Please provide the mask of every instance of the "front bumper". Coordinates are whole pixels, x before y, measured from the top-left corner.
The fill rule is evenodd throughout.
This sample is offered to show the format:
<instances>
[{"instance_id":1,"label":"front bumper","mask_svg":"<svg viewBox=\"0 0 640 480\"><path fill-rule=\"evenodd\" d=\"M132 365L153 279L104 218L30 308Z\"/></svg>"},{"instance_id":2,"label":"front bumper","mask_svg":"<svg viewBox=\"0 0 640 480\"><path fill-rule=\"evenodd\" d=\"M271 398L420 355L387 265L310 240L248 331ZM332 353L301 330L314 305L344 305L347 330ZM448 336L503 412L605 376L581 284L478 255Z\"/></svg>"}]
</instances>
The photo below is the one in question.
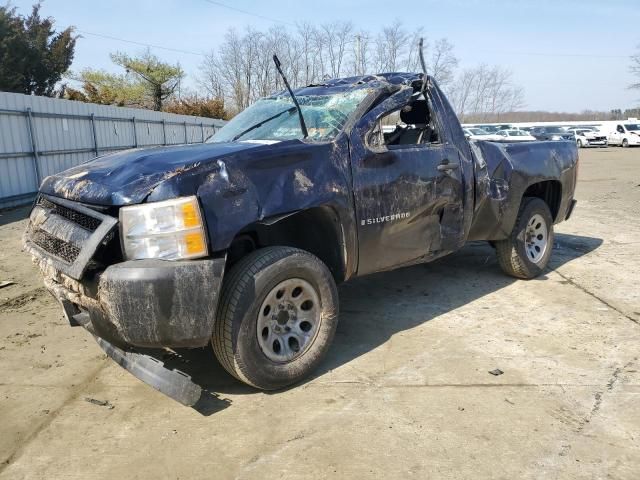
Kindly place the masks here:
<instances>
[{"instance_id":1,"label":"front bumper","mask_svg":"<svg viewBox=\"0 0 640 480\"><path fill-rule=\"evenodd\" d=\"M209 344L213 328L226 258L222 256L203 260L175 261L151 260L121 261L117 229L117 219L112 212L40 194L36 200L24 238L24 247L42 271L46 287L62 305L65 316L72 326L81 326L92 333L103 350L120 365L151 386L186 405L196 405L204 391L184 373L168 365L156 355L162 348L199 347Z\"/></svg>"},{"instance_id":2,"label":"front bumper","mask_svg":"<svg viewBox=\"0 0 640 480\"><path fill-rule=\"evenodd\" d=\"M75 281L58 272L44 269L45 286L61 303L66 316L72 325L82 325L95 335L117 346L158 347L204 347L211 339L225 262L224 257L204 260L181 261L142 260L124 262L113 265L94 277L91 284Z\"/></svg>"},{"instance_id":3,"label":"front bumper","mask_svg":"<svg viewBox=\"0 0 640 480\"><path fill-rule=\"evenodd\" d=\"M587 146L608 146L608 143L606 139L588 139L587 142Z\"/></svg>"},{"instance_id":4,"label":"front bumper","mask_svg":"<svg viewBox=\"0 0 640 480\"><path fill-rule=\"evenodd\" d=\"M24 245L42 271L46 288L62 303L65 314L73 325L81 324L97 336L119 346L158 347L199 347L208 344L212 332L225 262L225 256L200 260L178 261L148 260L122 261L118 245L117 218L107 212L63 199L40 194L36 200L24 238Z\"/></svg>"}]
</instances>

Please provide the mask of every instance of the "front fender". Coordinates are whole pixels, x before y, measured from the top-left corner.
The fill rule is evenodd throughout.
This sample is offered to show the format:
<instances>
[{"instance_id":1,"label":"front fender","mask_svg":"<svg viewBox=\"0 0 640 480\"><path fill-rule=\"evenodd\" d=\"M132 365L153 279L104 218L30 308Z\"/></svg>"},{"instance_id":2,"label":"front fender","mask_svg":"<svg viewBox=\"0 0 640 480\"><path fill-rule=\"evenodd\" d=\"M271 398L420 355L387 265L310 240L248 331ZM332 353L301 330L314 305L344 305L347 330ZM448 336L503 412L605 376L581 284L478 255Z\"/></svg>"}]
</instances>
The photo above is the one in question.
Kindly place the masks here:
<instances>
[{"instance_id":1,"label":"front fender","mask_svg":"<svg viewBox=\"0 0 640 480\"><path fill-rule=\"evenodd\" d=\"M356 244L355 221L351 197L348 149L346 139L332 143L309 146L301 142L295 142L288 146L282 146L267 155L256 156L244 162L227 162L219 160L220 170L209 174L203 179L197 191L205 216L212 252L226 250L235 237L248 226L294 212L320 207L331 207L336 213L344 233L346 247L352 259Z\"/></svg>"}]
</instances>

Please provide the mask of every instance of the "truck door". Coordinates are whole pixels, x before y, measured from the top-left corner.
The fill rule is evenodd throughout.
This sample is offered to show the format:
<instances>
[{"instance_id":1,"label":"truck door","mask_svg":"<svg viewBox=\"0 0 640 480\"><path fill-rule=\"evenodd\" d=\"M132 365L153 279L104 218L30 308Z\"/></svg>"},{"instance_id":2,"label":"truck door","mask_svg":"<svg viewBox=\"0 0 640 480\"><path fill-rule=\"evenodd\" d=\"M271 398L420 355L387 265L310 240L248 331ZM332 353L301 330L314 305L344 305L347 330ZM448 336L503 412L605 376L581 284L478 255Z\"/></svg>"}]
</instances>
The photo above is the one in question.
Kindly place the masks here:
<instances>
[{"instance_id":1,"label":"truck door","mask_svg":"<svg viewBox=\"0 0 640 480\"><path fill-rule=\"evenodd\" d=\"M355 208L358 227L359 257L358 274L371 273L441 255L459 248L463 236L462 190L459 154L449 141L441 119L429 112L438 111L429 100L413 98L411 89L405 89L393 95L367 113L353 128L350 139Z\"/></svg>"}]
</instances>

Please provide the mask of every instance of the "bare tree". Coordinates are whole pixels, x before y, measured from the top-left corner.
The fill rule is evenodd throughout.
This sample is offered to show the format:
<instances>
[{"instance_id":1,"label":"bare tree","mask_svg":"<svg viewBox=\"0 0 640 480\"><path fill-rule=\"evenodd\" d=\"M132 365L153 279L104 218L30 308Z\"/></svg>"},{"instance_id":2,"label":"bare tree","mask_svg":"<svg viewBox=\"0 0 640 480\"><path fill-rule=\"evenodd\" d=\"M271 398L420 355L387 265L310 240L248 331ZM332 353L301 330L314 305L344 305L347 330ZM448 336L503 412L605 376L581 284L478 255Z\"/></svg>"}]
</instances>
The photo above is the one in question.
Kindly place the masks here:
<instances>
[{"instance_id":1,"label":"bare tree","mask_svg":"<svg viewBox=\"0 0 640 480\"><path fill-rule=\"evenodd\" d=\"M400 67L402 57L406 48L409 37L399 20L397 20L391 25L383 28L376 38L376 66L378 71L383 72L391 72L398 71Z\"/></svg>"},{"instance_id":2,"label":"bare tree","mask_svg":"<svg viewBox=\"0 0 640 480\"><path fill-rule=\"evenodd\" d=\"M630 84L630 88L635 89L640 89L640 44L638 44L636 53L631 57L631 63L630 70L632 74L638 78L638 82L631 85Z\"/></svg>"},{"instance_id":3,"label":"bare tree","mask_svg":"<svg viewBox=\"0 0 640 480\"><path fill-rule=\"evenodd\" d=\"M428 69L428 73L434 77L440 86L446 89L454 79L456 69L458 65L458 60L454 53L454 46L445 38L436 41L429 56Z\"/></svg>"},{"instance_id":4,"label":"bare tree","mask_svg":"<svg viewBox=\"0 0 640 480\"><path fill-rule=\"evenodd\" d=\"M353 25L349 22L333 22L335 23L324 24L319 28L323 37L323 44L326 50L326 54L329 62L330 73L331 77L335 78L340 77L342 66L344 61L348 43L350 42L353 29Z\"/></svg>"},{"instance_id":5,"label":"bare tree","mask_svg":"<svg viewBox=\"0 0 640 480\"><path fill-rule=\"evenodd\" d=\"M421 71L417 41L423 36L423 28L418 28L408 33L401 22L397 20L391 24L382 28L377 34L354 28L350 22L333 22L316 27L308 23L300 23L293 32L277 26L263 32L248 27L242 34L232 29L227 32L221 47L206 56L200 68L200 85L208 95L224 99L230 110L240 111L256 100L284 88L271 60L275 52L283 62L283 68L293 87L297 87L321 82L328 77L399 71ZM428 71L451 96L455 109L463 117L469 114L493 115L519 108L523 106L523 94L521 89L513 85L511 71L485 65L465 69L456 77L458 62L451 43L445 38L426 44L424 52Z\"/></svg>"},{"instance_id":6,"label":"bare tree","mask_svg":"<svg viewBox=\"0 0 640 480\"><path fill-rule=\"evenodd\" d=\"M354 35L352 58L352 63L348 73L351 74L361 76L369 72L369 67L371 60L370 56L371 38L370 34L367 31L359 30Z\"/></svg>"},{"instance_id":7,"label":"bare tree","mask_svg":"<svg viewBox=\"0 0 640 480\"><path fill-rule=\"evenodd\" d=\"M263 47L263 40L264 34L249 26L240 41L240 47L241 57L240 61L246 101L248 102L246 106L254 101L256 97L262 96L255 92L256 68L259 62L258 58Z\"/></svg>"},{"instance_id":8,"label":"bare tree","mask_svg":"<svg viewBox=\"0 0 640 480\"><path fill-rule=\"evenodd\" d=\"M315 45L314 41L315 35L315 27L307 23L302 23L297 26L296 34L297 36L297 43L300 49L301 72L301 76L304 85L308 85L315 79L317 74L316 69L316 64Z\"/></svg>"},{"instance_id":9,"label":"bare tree","mask_svg":"<svg viewBox=\"0 0 640 480\"><path fill-rule=\"evenodd\" d=\"M455 109L461 121L464 121L467 113L474 101L473 95L475 88L477 72L477 69L473 68L468 68L461 72L451 90L450 98Z\"/></svg>"},{"instance_id":10,"label":"bare tree","mask_svg":"<svg viewBox=\"0 0 640 480\"><path fill-rule=\"evenodd\" d=\"M249 104L246 90L248 90L244 82L244 69L242 39L233 28L227 31L223 44L219 48L218 58L220 67L219 71L224 82L227 95L232 101L238 111L246 108Z\"/></svg>"},{"instance_id":11,"label":"bare tree","mask_svg":"<svg viewBox=\"0 0 640 480\"><path fill-rule=\"evenodd\" d=\"M512 71L496 66L491 67L484 64L474 68L464 69L452 85L451 92L452 102L462 122L470 116L485 121L490 117L498 120L502 114L520 109L524 106L524 94L522 88L513 84Z\"/></svg>"},{"instance_id":12,"label":"bare tree","mask_svg":"<svg viewBox=\"0 0 640 480\"><path fill-rule=\"evenodd\" d=\"M218 99L222 99L225 95L224 93L225 89L220 71L220 67L218 57L216 51L210 51L205 57L199 68L199 74L197 78L197 83L199 87L205 91L208 96Z\"/></svg>"},{"instance_id":13,"label":"bare tree","mask_svg":"<svg viewBox=\"0 0 640 480\"><path fill-rule=\"evenodd\" d=\"M524 108L526 104L525 101L524 89L520 86L511 86L506 97L505 102L505 107L502 113L513 112Z\"/></svg>"},{"instance_id":14,"label":"bare tree","mask_svg":"<svg viewBox=\"0 0 640 480\"><path fill-rule=\"evenodd\" d=\"M420 72L422 69L419 58L419 45L420 39L424 38L423 52L426 56L429 49L429 43L423 33L423 28L419 27L413 31L409 37L409 45L407 53L405 67L408 72Z\"/></svg>"}]
</instances>

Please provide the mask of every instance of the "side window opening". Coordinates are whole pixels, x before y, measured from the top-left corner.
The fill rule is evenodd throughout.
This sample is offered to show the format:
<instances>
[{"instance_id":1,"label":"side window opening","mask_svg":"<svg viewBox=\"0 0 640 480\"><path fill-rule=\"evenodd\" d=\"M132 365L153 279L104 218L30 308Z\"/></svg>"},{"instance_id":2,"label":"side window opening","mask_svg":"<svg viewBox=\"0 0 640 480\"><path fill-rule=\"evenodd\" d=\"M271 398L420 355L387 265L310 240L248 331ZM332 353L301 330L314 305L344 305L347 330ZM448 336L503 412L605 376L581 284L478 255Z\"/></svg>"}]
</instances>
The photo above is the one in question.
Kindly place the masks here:
<instances>
[{"instance_id":1,"label":"side window opening","mask_svg":"<svg viewBox=\"0 0 640 480\"><path fill-rule=\"evenodd\" d=\"M371 148L401 148L402 146L424 144L436 144L441 142L439 134L431 117L428 103L424 98L414 101L400 109L391 112L380 118L369 136L368 143Z\"/></svg>"}]
</instances>

